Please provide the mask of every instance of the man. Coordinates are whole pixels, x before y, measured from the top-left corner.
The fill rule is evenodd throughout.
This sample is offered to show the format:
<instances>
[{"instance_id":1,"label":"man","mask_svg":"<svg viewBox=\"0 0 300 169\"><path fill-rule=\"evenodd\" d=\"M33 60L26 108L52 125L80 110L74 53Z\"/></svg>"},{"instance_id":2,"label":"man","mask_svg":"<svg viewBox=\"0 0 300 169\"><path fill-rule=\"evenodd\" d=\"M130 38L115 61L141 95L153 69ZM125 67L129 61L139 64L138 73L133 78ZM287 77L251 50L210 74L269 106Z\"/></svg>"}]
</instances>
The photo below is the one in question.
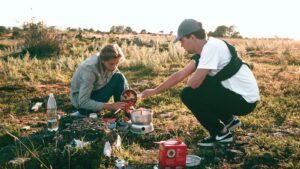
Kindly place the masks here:
<instances>
[{"instance_id":1,"label":"man","mask_svg":"<svg viewBox=\"0 0 300 169\"><path fill-rule=\"evenodd\" d=\"M154 89L147 89L142 94L143 98L160 93L182 81L187 77L192 74L187 82L187 86L183 89L180 96L183 103L190 109L197 119L208 131L210 135L206 138L198 142L198 146L213 146L214 143L221 142L225 143L233 141L233 137L230 130L241 125L240 121L236 116L245 115L253 111L259 98L259 92L256 80L253 74L247 65L242 62L239 58L233 46L222 40L214 38L207 39L205 31L202 27L202 24L193 19L185 19L179 26L177 36L173 43L180 41L182 47L190 54L195 54L187 65L181 70L173 74L165 81Z\"/></svg>"},{"instance_id":2,"label":"man","mask_svg":"<svg viewBox=\"0 0 300 169\"><path fill-rule=\"evenodd\" d=\"M93 112L98 112L104 109L113 110L124 109L126 103L120 101L121 94L124 90L128 89L128 84L126 79L122 73L118 70L118 66L120 62L124 59L124 55L120 47L116 44L112 44L104 47L101 51L99 55L93 56L87 59L81 63L75 72L72 78L71 83L71 101L74 107L78 109L78 111L70 115L75 116L83 117ZM107 103L112 96L114 96L114 103Z\"/></svg>"}]
</instances>

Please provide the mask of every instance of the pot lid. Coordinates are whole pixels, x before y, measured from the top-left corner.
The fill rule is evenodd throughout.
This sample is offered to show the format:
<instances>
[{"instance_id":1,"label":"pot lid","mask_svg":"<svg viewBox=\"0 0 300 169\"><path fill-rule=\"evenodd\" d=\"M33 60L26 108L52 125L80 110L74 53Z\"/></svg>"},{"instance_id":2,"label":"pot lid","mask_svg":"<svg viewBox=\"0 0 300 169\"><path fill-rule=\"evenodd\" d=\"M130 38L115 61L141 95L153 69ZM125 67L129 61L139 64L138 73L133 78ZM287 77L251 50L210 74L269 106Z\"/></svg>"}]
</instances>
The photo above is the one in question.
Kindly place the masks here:
<instances>
[{"instance_id":1,"label":"pot lid","mask_svg":"<svg viewBox=\"0 0 300 169\"><path fill-rule=\"evenodd\" d=\"M187 167L191 167L198 166L200 163L202 159L201 158L201 157L194 155L187 155L186 158L186 165Z\"/></svg>"}]
</instances>

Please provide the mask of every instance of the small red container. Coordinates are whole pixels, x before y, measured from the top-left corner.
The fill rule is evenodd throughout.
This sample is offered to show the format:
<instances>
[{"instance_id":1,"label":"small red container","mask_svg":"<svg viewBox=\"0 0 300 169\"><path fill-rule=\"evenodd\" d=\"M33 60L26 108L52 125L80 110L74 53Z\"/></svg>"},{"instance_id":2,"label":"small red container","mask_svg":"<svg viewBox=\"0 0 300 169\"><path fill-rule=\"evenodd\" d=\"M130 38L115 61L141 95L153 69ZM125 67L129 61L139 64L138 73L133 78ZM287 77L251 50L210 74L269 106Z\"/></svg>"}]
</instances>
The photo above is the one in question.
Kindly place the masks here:
<instances>
[{"instance_id":1,"label":"small red container","mask_svg":"<svg viewBox=\"0 0 300 169\"><path fill-rule=\"evenodd\" d=\"M186 156L187 148L184 142L183 142L179 140L171 140L167 141L155 142L159 144L159 165L160 169L181 169L185 168L186 164Z\"/></svg>"}]
</instances>

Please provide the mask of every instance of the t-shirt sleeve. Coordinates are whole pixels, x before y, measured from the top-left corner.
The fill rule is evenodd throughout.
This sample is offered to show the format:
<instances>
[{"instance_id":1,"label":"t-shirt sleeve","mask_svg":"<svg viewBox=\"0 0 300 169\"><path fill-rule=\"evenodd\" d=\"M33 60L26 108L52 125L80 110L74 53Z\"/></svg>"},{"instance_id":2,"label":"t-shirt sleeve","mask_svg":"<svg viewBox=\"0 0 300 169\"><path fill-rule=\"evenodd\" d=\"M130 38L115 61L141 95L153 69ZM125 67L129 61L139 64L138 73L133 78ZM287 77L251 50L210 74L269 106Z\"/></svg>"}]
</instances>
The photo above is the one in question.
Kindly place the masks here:
<instances>
[{"instance_id":1,"label":"t-shirt sleeve","mask_svg":"<svg viewBox=\"0 0 300 169\"><path fill-rule=\"evenodd\" d=\"M201 54L201 56L199 60L199 65L198 63L197 69L210 69L214 70L218 68L218 65L219 59L222 54L222 52L217 48L212 45L208 46L205 46L202 51Z\"/></svg>"}]
</instances>

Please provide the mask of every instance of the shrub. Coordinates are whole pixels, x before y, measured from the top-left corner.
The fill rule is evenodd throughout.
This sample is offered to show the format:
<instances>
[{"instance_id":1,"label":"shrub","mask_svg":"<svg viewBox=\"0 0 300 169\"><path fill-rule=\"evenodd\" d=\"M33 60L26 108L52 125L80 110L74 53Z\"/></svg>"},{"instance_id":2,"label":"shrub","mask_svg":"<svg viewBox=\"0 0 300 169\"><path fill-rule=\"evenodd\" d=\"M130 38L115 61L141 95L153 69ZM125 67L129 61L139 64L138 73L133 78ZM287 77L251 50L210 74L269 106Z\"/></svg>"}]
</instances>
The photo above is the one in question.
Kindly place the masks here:
<instances>
[{"instance_id":1,"label":"shrub","mask_svg":"<svg viewBox=\"0 0 300 169\"><path fill-rule=\"evenodd\" d=\"M13 39L17 39L21 37L22 37L22 29L21 29L17 27L13 27L12 32L12 37L11 38Z\"/></svg>"},{"instance_id":2,"label":"shrub","mask_svg":"<svg viewBox=\"0 0 300 169\"><path fill-rule=\"evenodd\" d=\"M53 27L48 28L41 22L36 23L32 22L28 22L30 23L26 23L23 25L24 33L24 47L25 47L23 51L28 51L30 54L30 56L45 57L50 56L54 54L59 54L60 50L61 43L61 39L58 35L58 31Z\"/></svg>"},{"instance_id":3,"label":"shrub","mask_svg":"<svg viewBox=\"0 0 300 169\"><path fill-rule=\"evenodd\" d=\"M3 35L7 33L8 32L6 28L7 27L1 26L0 27L0 35Z\"/></svg>"}]
</instances>

